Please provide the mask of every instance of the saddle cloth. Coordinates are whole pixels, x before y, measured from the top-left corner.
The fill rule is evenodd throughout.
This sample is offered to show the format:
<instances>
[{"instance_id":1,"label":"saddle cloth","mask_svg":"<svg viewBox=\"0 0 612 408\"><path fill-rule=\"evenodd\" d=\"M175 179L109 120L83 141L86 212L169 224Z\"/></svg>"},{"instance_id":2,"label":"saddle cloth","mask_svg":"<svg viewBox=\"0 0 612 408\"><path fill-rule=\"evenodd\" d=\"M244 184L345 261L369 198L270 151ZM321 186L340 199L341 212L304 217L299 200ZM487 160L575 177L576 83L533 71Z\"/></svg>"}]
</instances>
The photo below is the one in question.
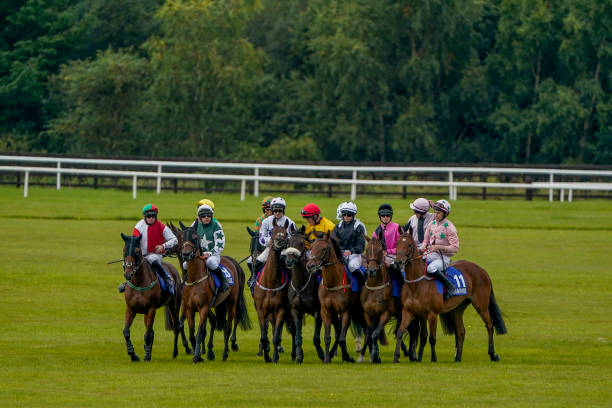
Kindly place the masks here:
<instances>
[{"instance_id":1,"label":"saddle cloth","mask_svg":"<svg viewBox=\"0 0 612 408\"><path fill-rule=\"evenodd\" d=\"M445 273L447 277L454 285L456 289L453 296L460 296L467 295L467 289L466 285L465 280L461 272L457 269L453 267L448 267ZM437 280L435 281L438 293L444 294L444 288L442 283Z\"/></svg>"},{"instance_id":2,"label":"saddle cloth","mask_svg":"<svg viewBox=\"0 0 612 408\"><path fill-rule=\"evenodd\" d=\"M234 283L233 277L231 273L226 267L221 264L219 265L220 267L221 273L223 273L227 281L229 286L232 286ZM211 273L212 276L214 280L216 287L220 287L221 286L221 282L219 278L215 273Z\"/></svg>"}]
</instances>

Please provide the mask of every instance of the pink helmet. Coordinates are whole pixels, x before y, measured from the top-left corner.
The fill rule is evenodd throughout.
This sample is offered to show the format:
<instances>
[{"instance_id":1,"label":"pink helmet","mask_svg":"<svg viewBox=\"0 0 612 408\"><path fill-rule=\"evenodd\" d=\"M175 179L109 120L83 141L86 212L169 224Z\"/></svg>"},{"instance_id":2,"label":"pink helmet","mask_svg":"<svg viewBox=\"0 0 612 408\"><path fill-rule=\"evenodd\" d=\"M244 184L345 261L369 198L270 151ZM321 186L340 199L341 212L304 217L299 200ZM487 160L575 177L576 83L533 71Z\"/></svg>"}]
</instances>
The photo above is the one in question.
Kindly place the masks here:
<instances>
[{"instance_id":1,"label":"pink helmet","mask_svg":"<svg viewBox=\"0 0 612 408\"><path fill-rule=\"evenodd\" d=\"M445 200L441 199L434 203L434 210L440 211L444 213L447 215L450 213L451 209L450 203L449 203Z\"/></svg>"},{"instance_id":2,"label":"pink helmet","mask_svg":"<svg viewBox=\"0 0 612 408\"><path fill-rule=\"evenodd\" d=\"M410 204L410 208L415 211L419 212L424 213L428 212L430 208L430 204L428 200L424 198L417 198L414 202Z\"/></svg>"}]
</instances>

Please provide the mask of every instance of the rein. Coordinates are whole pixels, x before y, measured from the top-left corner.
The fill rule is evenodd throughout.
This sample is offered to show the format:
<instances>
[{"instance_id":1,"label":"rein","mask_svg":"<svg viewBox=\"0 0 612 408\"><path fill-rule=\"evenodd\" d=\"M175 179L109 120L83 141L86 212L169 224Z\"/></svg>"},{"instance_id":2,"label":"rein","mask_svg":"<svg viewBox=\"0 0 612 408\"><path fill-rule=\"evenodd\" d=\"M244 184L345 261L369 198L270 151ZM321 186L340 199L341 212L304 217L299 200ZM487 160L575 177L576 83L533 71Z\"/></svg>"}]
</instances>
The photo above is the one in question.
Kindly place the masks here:
<instances>
[{"instance_id":1,"label":"rein","mask_svg":"<svg viewBox=\"0 0 612 408\"><path fill-rule=\"evenodd\" d=\"M313 274L312 273L308 273L308 279L307 281L302 288L299 289L297 288L293 285L293 281L290 282L290 287L299 295L304 291L310 282L312 278Z\"/></svg>"},{"instance_id":2,"label":"rein","mask_svg":"<svg viewBox=\"0 0 612 408\"><path fill-rule=\"evenodd\" d=\"M392 282L388 281L382 285L374 287L369 287L366 280L365 287L368 289L373 291L378 290L384 289L385 288L391 285L391 283Z\"/></svg>"},{"instance_id":3,"label":"rein","mask_svg":"<svg viewBox=\"0 0 612 408\"><path fill-rule=\"evenodd\" d=\"M127 284L133 289L139 291L145 291L150 289L154 287L158 282L158 281L156 278L153 282L146 287L139 287L132 284L131 281L127 281Z\"/></svg>"}]
</instances>

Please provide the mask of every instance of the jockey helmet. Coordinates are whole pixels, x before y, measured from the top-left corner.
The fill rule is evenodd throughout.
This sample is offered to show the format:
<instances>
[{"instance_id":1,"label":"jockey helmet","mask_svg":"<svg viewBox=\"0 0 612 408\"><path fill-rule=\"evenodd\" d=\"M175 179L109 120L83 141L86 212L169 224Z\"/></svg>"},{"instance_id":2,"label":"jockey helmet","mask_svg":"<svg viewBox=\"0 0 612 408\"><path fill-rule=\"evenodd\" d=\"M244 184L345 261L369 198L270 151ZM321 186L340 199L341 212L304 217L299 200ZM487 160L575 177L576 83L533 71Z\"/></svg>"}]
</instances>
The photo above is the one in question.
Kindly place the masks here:
<instances>
[{"instance_id":1,"label":"jockey helmet","mask_svg":"<svg viewBox=\"0 0 612 408\"><path fill-rule=\"evenodd\" d=\"M443 212L446 216L448 216L451 210L451 206L450 205L447 201L442 199L435 202L433 206L434 210Z\"/></svg>"},{"instance_id":2,"label":"jockey helmet","mask_svg":"<svg viewBox=\"0 0 612 408\"><path fill-rule=\"evenodd\" d=\"M429 211L430 207L430 203L427 199L423 198L417 198L414 202L410 204L410 208L413 210L421 213L425 213Z\"/></svg>"},{"instance_id":3,"label":"jockey helmet","mask_svg":"<svg viewBox=\"0 0 612 408\"><path fill-rule=\"evenodd\" d=\"M149 203L150 204L145 205L142 210L142 214L146 216L148 215L157 217L157 213L159 212L158 208L153 204Z\"/></svg>"},{"instance_id":4,"label":"jockey helmet","mask_svg":"<svg viewBox=\"0 0 612 408\"><path fill-rule=\"evenodd\" d=\"M284 199L280 197L275 197L277 198L272 199L271 203L271 207L274 211L275 208L279 208L284 210L286 208L286 204Z\"/></svg>"},{"instance_id":5,"label":"jockey helmet","mask_svg":"<svg viewBox=\"0 0 612 408\"><path fill-rule=\"evenodd\" d=\"M378 209L378 214L379 216L388 215L393 215L393 209L391 205L389 204L383 203L385 204L381 204Z\"/></svg>"},{"instance_id":6,"label":"jockey helmet","mask_svg":"<svg viewBox=\"0 0 612 408\"><path fill-rule=\"evenodd\" d=\"M270 196L266 196L262 201L262 203L261 204L263 209L269 208L271 207L271 203L274 198L275 197Z\"/></svg>"},{"instance_id":7,"label":"jockey helmet","mask_svg":"<svg viewBox=\"0 0 612 408\"><path fill-rule=\"evenodd\" d=\"M202 199L196 203L196 207L198 207L198 208L203 205L208 205L214 212L215 207L214 203L210 200L205 198L203 199Z\"/></svg>"},{"instance_id":8,"label":"jockey helmet","mask_svg":"<svg viewBox=\"0 0 612 408\"><path fill-rule=\"evenodd\" d=\"M212 216L215 210L208 205L204 204L200 206L199 205L197 213L198 217L201 217L205 215L209 215Z\"/></svg>"},{"instance_id":9,"label":"jockey helmet","mask_svg":"<svg viewBox=\"0 0 612 408\"><path fill-rule=\"evenodd\" d=\"M308 217L318 215L320 215L321 211L319 207L315 204L314 203L310 203L305 206L304 207L301 211L301 216L304 217Z\"/></svg>"},{"instance_id":10,"label":"jockey helmet","mask_svg":"<svg viewBox=\"0 0 612 408\"><path fill-rule=\"evenodd\" d=\"M338 210L340 217L345 214L349 214L353 217L357 212L357 207L353 202L347 201L349 202L344 202L339 205Z\"/></svg>"}]
</instances>

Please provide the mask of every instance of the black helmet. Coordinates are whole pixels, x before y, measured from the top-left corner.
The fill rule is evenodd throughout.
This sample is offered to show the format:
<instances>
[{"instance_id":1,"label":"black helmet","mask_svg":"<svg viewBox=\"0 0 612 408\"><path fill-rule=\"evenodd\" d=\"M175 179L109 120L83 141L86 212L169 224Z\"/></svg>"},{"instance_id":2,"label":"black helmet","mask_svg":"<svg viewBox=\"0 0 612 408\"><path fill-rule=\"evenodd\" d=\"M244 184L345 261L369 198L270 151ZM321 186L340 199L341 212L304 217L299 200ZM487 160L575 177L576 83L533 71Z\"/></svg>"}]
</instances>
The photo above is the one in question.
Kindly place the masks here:
<instances>
[{"instance_id":1,"label":"black helmet","mask_svg":"<svg viewBox=\"0 0 612 408\"><path fill-rule=\"evenodd\" d=\"M385 204L381 204L378 209L378 214L379 216L386 215L393 215L393 209L391 205L389 204L383 203Z\"/></svg>"}]
</instances>

